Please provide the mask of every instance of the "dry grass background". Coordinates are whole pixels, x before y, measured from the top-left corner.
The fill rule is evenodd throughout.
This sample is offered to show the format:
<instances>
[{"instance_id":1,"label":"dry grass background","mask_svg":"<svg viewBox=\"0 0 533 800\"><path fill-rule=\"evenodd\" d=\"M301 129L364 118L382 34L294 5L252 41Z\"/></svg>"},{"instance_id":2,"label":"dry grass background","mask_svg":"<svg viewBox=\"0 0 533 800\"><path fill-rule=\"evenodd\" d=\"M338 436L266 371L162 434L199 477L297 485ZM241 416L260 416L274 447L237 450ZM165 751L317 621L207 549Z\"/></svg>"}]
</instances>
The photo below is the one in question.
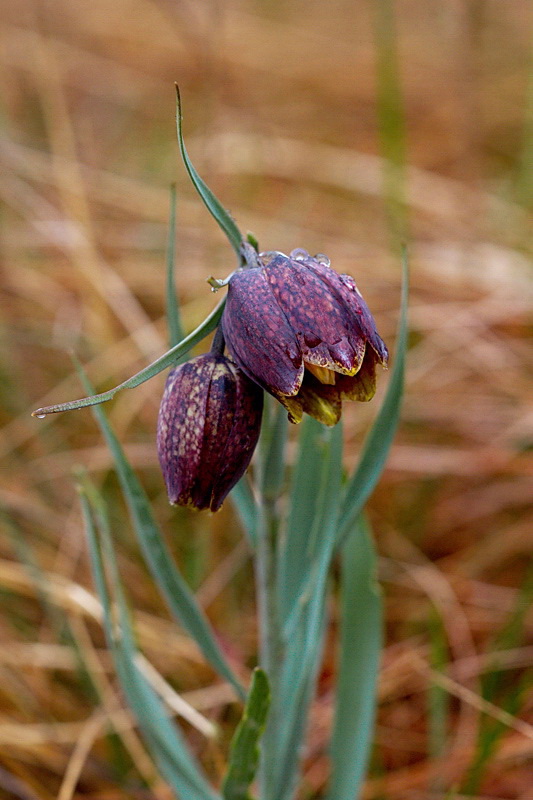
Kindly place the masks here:
<instances>
[{"instance_id":1,"label":"dry grass background","mask_svg":"<svg viewBox=\"0 0 533 800\"><path fill-rule=\"evenodd\" d=\"M1 374L2 536L0 540L0 798L30 800L168 798L121 697L105 648L71 471L84 463L109 497L124 579L128 587L140 643L149 661L166 680L170 703L175 689L225 732L217 743L187 725L190 741L214 780L220 775L239 708L187 638L171 623L145 571L120 501L110 459L88 410L35 421L30 409L81 395L67 351L75 347L98 387L115 385L165 348L164 261L170 182L178 182L178 282L186 327L195 326L214 305L204 279L232 269L232 254L185 178L174 137L174 79L181 83L187 143L196 166L245 230L253 230L264 249L304 248L328 253L335 268L355 275L389 344L393 344L399 294L399 264L391 253L376 105L378 48L385 27L378 2L295 0L91 0L2 0L0 30L1 135ZM397 50L407 136L406 188L412 269L411 338L403 425L370 511L380 554L380 576L386 597L387 641L383 659L376 743L364 800L444 798L454 785L460 797L530 799L533 795L532 633L531 392L527 318L531 297L531 208L533 200L533 102L530 46L533 18L528 0L409 0L397 4ZM162 375L109 405L110 416L152 499L175 553L243 678L255 659L253 590L246 550L229 504L214 517L169 508L156 462L154 434ZM312 717L301 798L318 798L329 773L326 750L333 688L334 641L332 636ZM378 405L346 408L347 458L354 462L361 439ZM474 765L485 747L487 756L474 780Z\"/></svg>"}]
</instances>

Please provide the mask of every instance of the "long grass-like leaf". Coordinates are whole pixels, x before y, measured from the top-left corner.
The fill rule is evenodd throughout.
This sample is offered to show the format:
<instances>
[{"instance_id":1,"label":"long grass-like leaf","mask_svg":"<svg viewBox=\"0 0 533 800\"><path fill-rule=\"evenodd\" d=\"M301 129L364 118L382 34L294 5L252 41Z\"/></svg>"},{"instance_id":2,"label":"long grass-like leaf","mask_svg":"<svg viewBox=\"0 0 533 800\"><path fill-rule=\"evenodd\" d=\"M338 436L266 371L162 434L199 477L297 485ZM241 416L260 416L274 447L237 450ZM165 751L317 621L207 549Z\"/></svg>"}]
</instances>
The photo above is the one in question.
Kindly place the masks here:
<instances>
[{"instance_id":1,"label":"long grass-like leaf","mask_svg":"<svg viewBox=\"0 0 533 800\"><path fill-rule=\"evenodd\" d=\"M267 675L262 669L256 668L253 673L251 686L241 721L233 737L228 771L223 783L223 800L250 800L248 789L254 778L259 760L259 741L264 730L270 703L270 692Z\"/></svg>"},{"instance_id":2,"label":"long grass-like leaf","mask_svg":"<svg viewBox=\"0 0 533 800\"><path fill-rule=\"evenodd\" d=\"M310 575L320 560L318 553L334 535L338 509L340 486L340 466L342 455L342 424L327 429L311 417L306 417L301 425L298 457L291 486L290 507L287 524L279 549L279 586L280 608L286 625L289 618L294 615L296 604L301 601L303 590L312 590Z\"/></svg>"},{"instance_id":3,"label":"long grass-like leaf","mask_svg":"<svg viewBox=\"0 0 533 800\"><path fill-rule=\"evenodd\" d=\"M213 193L198 174L189 157L184 142L182 128L182 118L180 92L176 83L176 122L178 142L184 163L192 182L207 208L225 234L236 253L240 263L241 257L240 250L243 238L235 222L229 213L221 204Z\"/></svg>"},{"instance_id":4,"label":"long grass-like leaf","mask_svg":"<svg viewBox=\"0 0 533 800\"><path fill-rule=\"evenodd\" d=\"M112 399L116 393L125 389L136 387L158 374L166 368L174 364L193 347L215 329L219 322L222 315L226 300L224 297L207 318L188 336L149 365L122 383L112 389L105 392L80 399L46 407L40 408L32 412L32 416L41 417L49 414L72 410L97 405Z\"/></svg>"},{"instance_id":5,"label":"long grass-like leaf","mask_svg":"<svg viewBox=\"0 0 533 800\"><path fill-rule=\"evenodd\" d=\"M176 289L175 278L176 223L176 186L172 183L170 193L169 230L167 248L166 271L166 302L167 322L169 334L169 343L172 348L184 338L185 334L183 330Z\"/></svg>"},{"instance_id":6,"label":"long grass-like leaf","mask_svg":"<svg viewBox=\"0 0 533 800\"><path fill-rule=\"evenodd\" d=\"M331 749L331 787L326 800L356 800L359 794L366 769L374 727L376 685L382 640L382 604L380 592L375 579L376 559L370 531L364 519L360 518L348 537L342 549L340 656L339 660L335 717Z\"/></svg>"},{"instance_id":7,"label":"long grass-like leaf","mask_svg":"<svg viewBox=\"0 0 533 800\"><path fill-rule=\"evenodd\" d=\"M197 603L191 591L176 566L162 534L153 516L149 500L112 429L102 408L94 407L93 412L113 457L121 486L143 554L153 577L165 598L170 610L194 639L212 666L232 684L240 697L244 699L245 692L224 657L207 619ZM80 374L88 392L92 388L80 367Z\"/></svg>"},{"instance_id":8,"label":"long grass-like leaf","mask_svg":"<svg viewBox=\"0 0 533 800\"><path fill-rule=\"evenodd\" d=\"M276 769L275 797L281 800L291 800L297 782L299 762L301 758L302 744L308 723L309 709L316 690L317 677L323 650L327 620L324 594L316 605L316 610L320 615L317 620L315 638L312 640L304 626L301 638L302 645L293 649L296 654L298 648L305 653L305 664L294 687L294 693L290 695L290 720L283 727L283 737L279 745L279 759ZM296 674L293 660L292 675Z\"/></svg>"},{"instance_id":9,"label":"long grass-like leaf","mask_svg":"<svg viewBox=\"0 0 533 800\"><path fill-rule=\"evenodd\" d=\"M339 543L357 519L380 477L385 464L398 426L403 392L408 330L407 312L408 308L408 271L407 254L404 249L402 261L403 275L400 318L395 358L387 391L379 412L367 437L359 463L346 487L337 537Z\"/></svg>"},{"instance_id":10,"label":"long grass-like leaf","mask_svg":"<svg viewBox=\"0 0 533 800\"><path fill-rule=\"evenodd\" d=\"M97 514L99 525L95 525L94 511L86 494L82 491L81 499L91 559L97 590L103 605L106 634L121 684L130 705L137 717L139 724L161 773L177 793L177 797L186 797L192 800L219 800L219 796L210 787L190 753L178 729L171 722L161 702L138 668L135 659L137 653L107 523L100 502ZM113 596L118 606L118 616L113 614Z\"/></svg>"},{"instance_id":11,"label":"long grass-like leaf","mask_svg":"<svg viewBox=\"0 0 533 800\"><path fill-rule=\"evenodd\" d=\"M342 452L342 426L328 429L310 418L305 421L291 493L291 509L284 541L280 543L278 595L280 599L281 617L284 623L283 636L285 655L279 686L279 696L274 698L277 754L270 781L273 796L281 800L291 797L297 773L302 738L305 731L309 705L312 699L322 644L325 619L325 603L328 571L336 540L335 533L340 499Z\"/></svg>"},{"instance_id":12,"label":"long grass-like leaf","mask_svg":"<svg viewBox=\"0 0 533 800\"><path fill-rule=\"evenodd\" d=\"M282 490L285 474L285 457L287 438L288 419L286 410L277 402L267 396L267 403L265 403L265 414L271 415L270 425L266 426L268 433L268 441L262 440L261 445L264 451L263 465L261 479L261 492L267 501L274 501Z\"/></svg>"},{"instance_id":13,"label":"long grass-like leaf","mask_svg":"<svg viewBox=\"0 0 533 800\"><path fill-rule=\"evenodd\" d=\"M306 416L300 425L298 454L291 485L289 512L286 527L278 547L278 589L280 610L285 623L294 608L309 566L309 535L316 517L316 506L324 471L327 465L324 459L325 439L328 434L327 429L311 417Z\"/></svg>"},{"instance_id":14,"label":"long grass-like leaf","mask_svg":"<svg viewBox=\"0 0 533 800\"><path fill-rule=\"evenodd\" d=\"M257 536L258 514L257 504L250 486L248 475L244 475L231 492L229 496L234 504L243 527L245 533L252 548L255 548Z\"/></svg>"}]
</instances>

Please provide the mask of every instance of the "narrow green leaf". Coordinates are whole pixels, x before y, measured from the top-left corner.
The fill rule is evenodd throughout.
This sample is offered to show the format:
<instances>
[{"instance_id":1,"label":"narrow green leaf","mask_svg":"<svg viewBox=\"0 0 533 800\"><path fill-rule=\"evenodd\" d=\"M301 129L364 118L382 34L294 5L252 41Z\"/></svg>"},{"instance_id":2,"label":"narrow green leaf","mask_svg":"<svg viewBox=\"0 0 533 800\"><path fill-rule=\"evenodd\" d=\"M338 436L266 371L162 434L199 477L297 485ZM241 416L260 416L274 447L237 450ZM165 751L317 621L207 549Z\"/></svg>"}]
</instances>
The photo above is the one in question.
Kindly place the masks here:
<instances>
[{"instance_id":1,"label":"narrow green leaf","mask_svg":"<svg viewBox=\"0 0 533 800\"><path fill-rule=\"evenodd\" d=\"M370 530L365 520L361 517L351 531L342 549L340 654L339 659L335 715L331 751L331 787L326 800L344 800L358 797L365 775L373 735L376 699L376 687L382 641L382 599L375 577L376 558Z\"/></svg>"},{"instance_id":2,"label":"narrow green leaf","mask_svg":"<svg viewBox=\"0 0 533 800\"><path fill-rule=\"evenodd\" d=\"M317 679L323 648L327 621L325 597L325 582L315 593L313 602L306 607L301 617L301 624L293 634L293 640L284 671L282 697L286 699L280 703L280 717L281 722L275 773L273 784L274 790L272 796L279 800L292 800L298 777L298 769L301 757L302 743L308 724L309 709L315 693ZM301 657L300 669L297 665ZM290 687L291 679L293 683L292 691Z\"/></svg>"},{"instance_id":3,"label":"narrow green leaf","mask_svg":"<svg viewBox=\"0 0 533 800\"><path fill-rule=\"evenodd\" d=\"M257 504L250 486L248 475L244 475L231 492L229 496L235 506L246 536L252 549L256 547L258 517L258 513Z\"/></svg>"},{"instance_id":4,"label":"narrow green leaf","mask_svg":"<svg viewBox=\"0 0 533 800\"><path fill-rule=\"evenodd\" d=\"M309 562L309 553L308 548L309 534L316 516L316 505L325 466L324 454L328 430L318 422L306 415L300 426L298 454L291 485L289 512L287 523L279 545L279 576L278 583L280 608L283 620L286 621L302 589L302 580L308 572Z\"/></svg>"},{"instance_id":5,"label":"narrow green leaf","mask_svg":"<svg viewBox=\"0 0 533 800\"><path fill-rule=\"evenodd\" d=\"M279 582L278 586L285 653L279 684L279 696L273 698L271 717L273 731L268 731L275 743L275 755L269 766L269 792L279 800L291 797L297 776L302 740L306 728L309 705L313 697L325 626L325 604L328 572L336 540L335 535L340 498L342 459L342 427L326 428L309 417L304 424L291 493L291 509L285 537L280 543L278 572Z\"/></svg>"},{"instance_id":6,"label":"narrow green leaf","mask_svg":"<svg viewBox=\"0 0 533 800\"><path fill-rule=\"evenodd\" d=\"M270 415L270 424L266 425L263 422L263 429L267 434L261 438L261 445L264 453L261 480L261 491L265 499L274 501L278 496L283 486L285 474L285 457L288 423L287 411L277 401L267 396L264 413Z\"/></svg>"},{"instance_id":7,"label":"narrow green leaf","mask_svg":"<svg viewBox=\"0 0 533 800\"><path fill-rule=\"evenodd\" d=\"M270 691L266 673L257 667L252 674L252 683L241 721L235 732L232 742L228 771L223 783L223 800L251 800L248 790L255 776L259 759L259 741L264 731L270 703Z\"/></svg>"},{"instance_id":8,"label":"narrow green leaf","mask_svg":"<svg viewBox=\"0 0 533 800\"><path fill-rule=\"evenodd\" d=\"M340 488L342 449L342 424L329 429L307 415L301 425L298 455L291 487L289 515L285 531L279 546L279 595L281 612L285 623L295 611L295 606L301 597L304 586L312 591L310 575L317 565L317 545L324 547L335 534Z\"/></svg>"},{"instance_id":9,"label":"narrow green leaf","mask_svg":"<svg viewBox=\"0 0 533 800\"><path fill-rule=\"evenodd\" d=\"M186 797L192 800L220 800L219 796L210 787L190 753L178 729L170 720L163 705L138 668L135 659L137 652L109 531L107 517L103 509L101 498L97 499L96 516L98 520L99 536L93 515L94 510L86 493L88 482L84 482L84 491L80 494L95 582L104 610L104 627L120 681L128 702L135 714L155 760L163 776L176 791L179 797ZM118 608L118 620L114 612L112 597L116 600ZM95 498L95 488L90 492L93 503ZM109 579L105 578L108 571Z\"/></svg>"},{"instance_id":10,"label":"narrow green leaf","mask_svg":"<svg viewBox=\"0 0 533 800\"><path fill-rule=\"evenodd\" d=\"M216 328L222 315L225 303L224 297L207 318L188 336L145 368L111 390L80 399L37 409L31 413L35 417L97 405L112 399L116 393L124 389L134 388L158 374L166 368L178 362L181 357Z\"/></svg>"},{"instance_id":11,"label":"narrow green leaf","mask_svg":"<svg viewBox=\"0 0 533 800\"><path fill-rule=\"evenodd\" d=\"M404 248L402 262L403 274L400 321L398 330L396 354L386 394L378 414L364 444L363 450L359 463L346 487L337 537L339 543L356 520L377 483L385 465L399 422L403 390L408 331L407 313L408 309L408 270L407 255Z\"/></svg>"},{"instance_id":12,"label":"narrow green leaf","mask_svg":"<svg viewBox=\"0 0 533 800\"><path fill-rule=\"evenodd\" d=\"M207 659L217 671L233 685L238 695L244 699L244 690L225 659L207 619L195 599L187 584L177 568L153 515L148 497L129 462L102 409L95 406L93 412L114 459L115 465L121 486L145 560L171 611L195 640ZM88 392L92 389L81 367L79 367L81 377Z\"/></svg>"},{"instance_id":13,"label":"narrow green leaf","mask_svg":"<svg viewBox=\"0 0 533 800\"><path fill-rule=\"evenodd\" d=\"M176 122L178 142L184 163L192 182L207 208L225 234L236 253L240 264L241 258L240 248L243 241L243 237L231 215L221 204L213 193L198 174L189 157L184 142L182 130L182 118L180 92L176 83Z\"/></svg>"},{"instance_id":14,"label":"narrow green leaf","mask_svg":"<svg viewBox=\"0 0 533 800\"><path fill-rule=\"evenodd\" d=\"M175 282L176 217L176 185L172 184L170 190L169 234L168 237L166 267L166 299L167 321L169 333L169 343L172 348L184 338L185 334L182 327Z\"/></svg>"}]
</instances>

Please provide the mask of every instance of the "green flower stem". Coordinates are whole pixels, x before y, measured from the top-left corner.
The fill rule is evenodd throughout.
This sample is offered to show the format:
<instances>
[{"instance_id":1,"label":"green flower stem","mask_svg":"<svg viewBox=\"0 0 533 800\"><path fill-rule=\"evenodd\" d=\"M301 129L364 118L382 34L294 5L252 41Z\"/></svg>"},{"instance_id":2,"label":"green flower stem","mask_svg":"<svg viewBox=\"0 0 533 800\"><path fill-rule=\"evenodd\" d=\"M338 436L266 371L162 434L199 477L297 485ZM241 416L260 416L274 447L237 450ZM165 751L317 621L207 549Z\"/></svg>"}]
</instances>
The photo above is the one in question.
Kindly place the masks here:
<instances>
[{"instance_id":1,"label":"green flower stem","mask_svg":"<svg viewBox=\"0 0 533 800\"><path fill-rule=\"evenodd\" d=\"M276 507L276 497L267 491L269 477L267 467L274 444L272 440L275 435L275 426L269 414L269 405L267 402L263 422L263 427L260 444L258 471L258 483L261 495L259 524L255 562L260 645L260 665L267 674L270 686L272 701L262 743L259 775L261 800L277 800L272 795L272 778L276 775L275 767L279 734L278 727L280 688L280 676L284 653L281 616L279 607L277 586L278 540L279 518Z\"/></svg>"},{"instance_id":2,"label":"green flower stem","mask_svg":"<svg viewBox=\"0 0 533 800\"><path fill-rule=\"evenodd\" d=\"M280 669L283 650L276 587L277 522L270 503L263 505L256 555L257 600L259 615L260 639L260 664L267 674L272 693L272 703L262 743L261 763L259 773L261 787L260 800L276 800L270 795L272 777L274 773L274 765L277 755L278 726Z\"/></svg>"}]
</instances>

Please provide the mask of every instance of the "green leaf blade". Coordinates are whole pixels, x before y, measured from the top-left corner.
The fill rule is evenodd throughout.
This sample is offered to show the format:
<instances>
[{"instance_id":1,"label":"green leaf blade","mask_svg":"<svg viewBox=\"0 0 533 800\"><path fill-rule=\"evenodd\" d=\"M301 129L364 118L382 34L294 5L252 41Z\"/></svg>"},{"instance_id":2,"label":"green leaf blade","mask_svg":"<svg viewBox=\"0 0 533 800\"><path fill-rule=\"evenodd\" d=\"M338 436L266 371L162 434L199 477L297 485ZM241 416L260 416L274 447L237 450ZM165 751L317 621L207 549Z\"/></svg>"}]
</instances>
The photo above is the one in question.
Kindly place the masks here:
<instances>
[{"instance_id":1,"label":"green leaf blade","mask_svg":"<svg viewBox=\"0 0 533 800\"><path fill-rule=\"evenodd\" d=\"M342 610L336 704L331 750L331 786L326 800L344 800L358 797L365 775L373 734L376 699L376 687L382 641L383 613L381 595L375 579L376 557L369 527L364 519L360 518L348 537L342 549L341 606Z\"/></svg>"},{"instance_id":2,"label":"green leaf blade","mask_svg":"<svg viewBox=\"0 0 533 800\"><path fill-rule=\"evenodd\" d=\"M207 318L193 331L181 341L149 365L122 383L110 390L99 394L95 394L81 399L41 408L32 412L32 416L41 417L50 414L73 410L91 406L95 406L112 399L116 393L125 389L137 387L175 363L193 347L202 340L217 327L223 312L226 298L223 298Z\"/></svg>"},{"instance_id":3,"label":"green leaf blade","mask_svg":"<svg viewBox=\"0 0 533 800\"><path fill-rule=\"evenodd\" d=\"M163 705L138 667L135 659L137 654L125 599L102 499L92 486L88 494L82 487L81 502L95 584L102 603L106 636L114 661L118 676L129 705L134 712L160 772L176 792L176 797L186 797L192 800L220 800L219 796L208 784L195 760L189 752L179 730L171 721ZM118 605L118 620L114 613L113 598ZM94 509L95 500L98 507ZM98 521L95 525L95 515Z\"/></svg>"},{"instance_id":4,"label":"green leaf blade","mask_svg":"<svg viewBox=\"0 0 533 800\"><path fill-rule=\"evenodd\" d=\"M185 336L181 321L181 317L177 297L175 278L176 225L176 186L172 183L170 191L169 232L168 236L166 266L166 308L170 347L177 345Z\"/></svg>"},{"instance_id":5,"label":"green leaf blade","mask_svg":"<svg viewBox=\"0 0 533 800\"><path fill-rule=\"evenodd\" d=\"M285 647L285 656L279 683L279 697L273 697L273 708L267 729L270 743L275 741L275 756L265 768L270 794L278 800L287 800L292 797L300 759L301 743L306 729L309 706L313 696L323 643L326 620L326 593L328 572L336 541L335 533L341 495L342 446L342 425L327 428L311 418L306 418L303 425L298 457L291 490L291 505L285 538L280 544L278 572L278 595Z\"/></svg>"},{"instance_id":6,"label":"green leaf blade","mask_svg":"<svg viewBox=\"0 0 533 800\"><path fill-rule=\"evenodd\" d=\"M249 544L253 550L256 547L258 519L258 510L256 501L250 485L248 476L244 475L232 490L229 496L234 505L248 541Z\"/></svg>"},{"instance_id":7,"label":"green leaf blade","mask_svg":"<svg viewBox=\"0 0 533 800\"><path fill-rule=\"evenodd\" d=\"M197 643L206 658L218 672L226 678L234 687L239 697L244 698L244 690L225 659L207 619L195 600L194 596L176 566L153 515L149 500L109 423L103 409L97 406L93 411L102 433L113 456L119 480L144 557L153 577L165 598L170 610ZM81 376L88 391L91 387L82 371Z\"/></svg>"},{"instance_id":8,"label":"green leaf blade","mask_svg":"<svg viewBox=\"0 0 533 800\"><path fill-rule=\"evenodd\" d=\"M403 273L400 320L399 324L396 355L387 391L381 407L365 442L359 463L346 487L338 531L338 542L340 542L357 519L380 477L385 465L399 422L403 393L408 330L408 322L407 318L409 285L407 256L404 249L402 263Z\"/></svg>"},{"instance_id":9,"label":"green leaf blade","mask_svg":"<svg viewBox=\"0 0 533 800\"><path fill-rule=\"evenodd\" d=\"M228 771L223 783L223 800L251 800L248 790L255 776L259 760L259 742L264 730L270 704L270 690L267 675L262 669L256 668L253 673L251 687L241 721L233 737Z\"/></svg>"},{"instance_id":10,"label":"green leaf blade","mask_svg":"<svg viewBox=\"0 0 533 800\"><path fill-rule=\"evenodd\" d=\"M179 89L176 83L176 124L178 141L182 158L192 182L205 205L219 226L225 234L236 253L240 264L241 258L240 248L243 242L243 237L231 215L222 205L197 172L188 155L184 142L182 128L182 122L181 101Z\"/></svg>"}]
</instances>

